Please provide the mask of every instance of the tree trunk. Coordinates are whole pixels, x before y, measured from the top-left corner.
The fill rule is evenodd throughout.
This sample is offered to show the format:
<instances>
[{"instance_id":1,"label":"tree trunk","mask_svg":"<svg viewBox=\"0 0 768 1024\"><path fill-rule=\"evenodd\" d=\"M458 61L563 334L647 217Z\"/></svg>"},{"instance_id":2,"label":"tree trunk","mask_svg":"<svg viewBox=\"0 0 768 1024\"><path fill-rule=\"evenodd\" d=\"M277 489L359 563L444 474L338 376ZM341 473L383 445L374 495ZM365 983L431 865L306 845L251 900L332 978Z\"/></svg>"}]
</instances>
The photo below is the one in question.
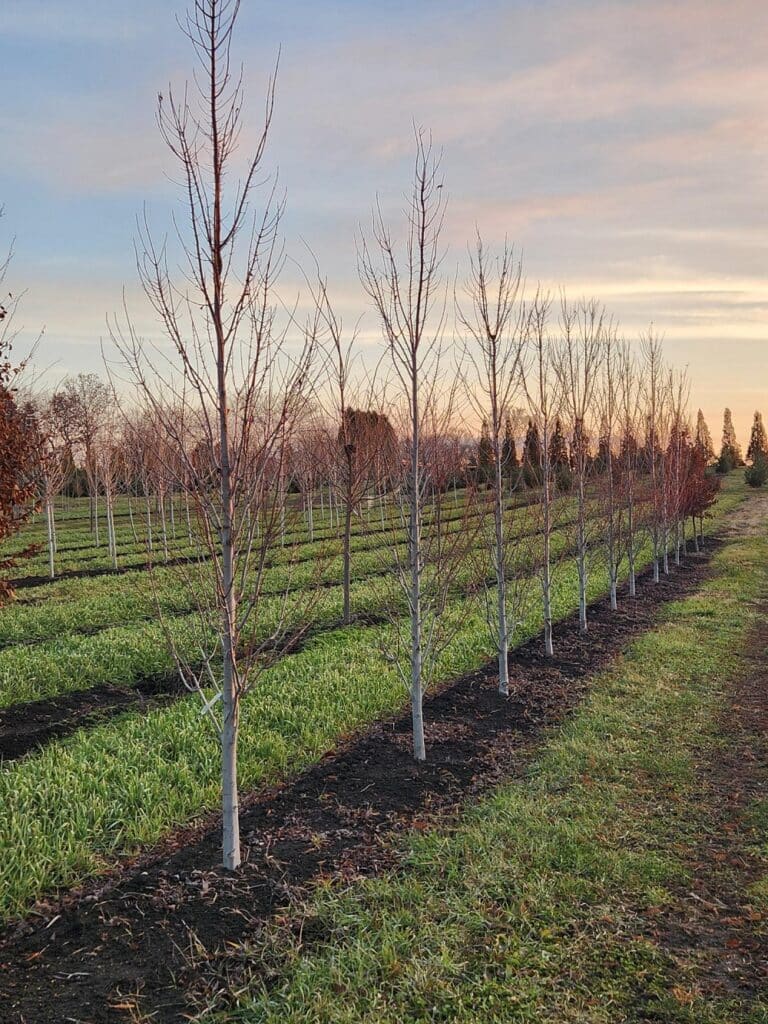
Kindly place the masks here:
<instances>
[{"instance_id":1,"label":"tree trunk","mask_svg":"<svg viewBox=\"0 0 768 1024\"><path fill-rule=\"evenodd\" d=\"M146 508L147 536L147 544L148 550L151 554L153 550L153 536L152 521L151 502L149 494L147 492L145 496Z\"/></svg>"},{"instance_id":2,"label":"tree trunk","mask_svg":"<svg viewBox=\"0 0 768 1024\"><path fill-rule=\"evenodd\" d=\"M579 479L578 502L578 528L577 532L579 595L579 625L580 633L584 634L588 632L587 615L587 592L588 580L587 557L587 546L585 516L585 501L583 472L580 472Z\"/></svg>"},{"instance_id":3,"label":"tree trunk","mask_svg":"<svg viewBox=\"0 0 768 1024\"><path fill-rule=\"evenodd\" d=\"M55 579L55 548L54 525L54 512L52 502L49 497L46 501L46 510L49 564L49 573L50 579Z\"/></svg>"},{"instance_id":4,"label":"tree trunk","mask_svg":"<svg viewBox=\"0 0 768 1024\"><path fill-rule=\"evenodd\" d=\"M542 582L545 655L551 658L554 654L553 647L551 597L551 538L549 482L544 483L544 513L543 550Z\"/></svg>"},{"instance_id":5,"label":"tree trunk","mask_svg":"<svg viewBox=\"0 0 768 1024\"><path fill-rule=\"evenodd\" d=\"M495 482L494 505L495 545L495 561L497 584L497 604L498 624L497 647L499 671L498 691L503 696L509 696L509 677L508 664L509 644L506 596L506 577L505 568L506 564L503 514L504 510L502 467L498 436L495 438Z\"/></svg>"},{"instance_id":6,"label":"tree trunk","mask_svg":"<svg viewBox=\"0 0 768 1024\"><path fill-rule=\"evenodd\" d=\"M346 501L343 542L343 624L349 624L351 620L351 524L352 516L351 501Z\"/></svg>"},{"instance_id":7,"label":"tree trunk","mask_svg":"<svg viewBox=\"0 0 768 1024\"><path fill-rule=\"evenodd\" d=\"M633 496L630 492L628 503L628 536L629 540L628 549L629 575L629 594L631 598L636 598L635 546L634 523L634 505Z\"/></svg>"},{"instance_id":8,"label":"tree trunk","mask_svg":"<svg viewBox=\"0 0 768 1024\"><path fill-rule=\"evenodd\" d=\"M411 447L411 484L409 520L410 598L411 639L411 693L413 744L413 756L418 761L424 761L426 756L423 715L421 591L421 514L420 431L417 377L418 370L414 364L412 368L411 393L412 440Z\"/></svg>"}]
</instances>

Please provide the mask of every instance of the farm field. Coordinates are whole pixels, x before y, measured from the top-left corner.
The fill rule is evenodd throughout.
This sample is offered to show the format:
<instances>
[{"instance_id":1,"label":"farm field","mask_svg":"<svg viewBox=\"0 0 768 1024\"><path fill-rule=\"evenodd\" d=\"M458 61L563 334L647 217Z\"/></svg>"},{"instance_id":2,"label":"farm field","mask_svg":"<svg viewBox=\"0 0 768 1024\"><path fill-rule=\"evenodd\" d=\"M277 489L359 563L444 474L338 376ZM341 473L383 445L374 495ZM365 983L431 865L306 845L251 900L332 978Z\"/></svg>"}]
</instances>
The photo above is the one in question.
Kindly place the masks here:
<instances>
[{"instance_id":1,"label":"farm field","mask_svg":"<svg viewBox=\"0 0 768 1024\"><path fill-rule=\"evenodd\" d=\"M768 430L765 423L764 162L766 3L426 2L416 4L227 0L121 4L32 0L4 5L0 34L6 152L0 171L0 1024L768 1024Z\"/></svg>"},{"instance_id":2,"label":"farm field","mask_svg":"<svg viewBox=\"0 0 768 1024\"><path fill-rule=\"evenodd\" d=\"M4 810L0 846L11 852L0 868L1 907L9 950L20 940L37 948L39 929L33 925L30 940L15 921L53 921L78 912L88 894L134 885L142 865L164 864L179 845L192 849L181 865L182 873L205 879L216 861L215 838L207 830L220 796L216 741L199 730L199 698L172 686L140 690L149 679L172 678L174 669L152 610L158 600L182 639L185 608L174 600L173 570L157 568L151 588L143 570L109 572L91 579L75 576L44 583L37 579L39 566L30 560L27 579L19 578L17 602L0 612L0 630L6 639L0 655L4 681L0 738L11 750L32 710L58 708L57 701L71 700L68 735L56 739L56 727L36 732L40 747L3 762L0 780ZM356 539L362 571L353 588L355 610L365 621L340 628L338 596L333 574L338 541L297 539L310 550L323 543L325 584L313 609L315 624L300 650L286 654L265 671L256 689L245 699L241 727L241 788L257 822L265 788L326 762L330 752L404 707L405 690L380 649L382 634L394 626L376 620L384 555L376 549L378 534L360 529ZM693 555L658 585L643 576L638 597L616 633L604 601L598 608L588 649L568 623L577 603L577 580L570 557L557 567L555 619L569 659L581 659L590 674L640 630L652 628L655 605L703 584L700 572L707 557ZM459 586L445 613L456 616L457 628L441 658L436 691L452 694L451 680L474 677L469 693L481 686L492 711L498 705L488 666L492 648L477 597L461 594ZM529 613L514 637L522 658L519 696L509 713L530 715L535 734L558 720L583 697L559 677L535 684L542 621L533 579ZM464 777L447 788L447 807L465 799L466 785L477 794L522 769L513 767L529 744L515 731L495 747L494 772L480 771L473 785ZM728 478L704 529L709 536L719 535L754 499L736 475ZM425 774L419 785L420 800L431 789L434 809L412 807L397 830L441 810L438 796L446 781ZM142 961L126 967L126 950L115 940L109 958L123 986L143 973ZM438 713L434 737L427 718L427 736L438 766L456 758L450 743L441 757L446 726ZM60 552L78 544L81 509L72 509L71 520L60 527ZM100 693L141 694L130 706L90 700L95 686ZM590 578L590 600L598 600L608 587L597 557ZM254 878L245 872L245 894L235 885L220 906L253 899ZM358 865L363 875L389 864L387 828L379 823L386 843L380 859ZM337 854L355 874L355 828ZM284 1007L293 1007L304 983L299 977L281 990ZM388 763L371 751L374 774L364 789L380 785ZM397 818L413 784L406 780L387 816ZM268 1019L255 982L253 1020ZM70 956L67 926L59 941L65 960ZM79 573L88 563L74 556L69 571ZM338 1020L330 1002L319 1019ZM295 882L312 877L315 868L304 866ZM754 538L742 549L754 564ZM115 976L105 971L106 990L115 990ZM738 560L741 549L735 542L727 557ZM310 829L305 806L300 834ZM650 552L645 548L638 569L648 564ZM562 499L566 523L569 498ZM133 541L137 561L142 544ZM259 851L259 827L252 832ZM212 922L201 920L202 934ZM289 946L281 955L291 962Z\"/></svg>"}]
</instances>

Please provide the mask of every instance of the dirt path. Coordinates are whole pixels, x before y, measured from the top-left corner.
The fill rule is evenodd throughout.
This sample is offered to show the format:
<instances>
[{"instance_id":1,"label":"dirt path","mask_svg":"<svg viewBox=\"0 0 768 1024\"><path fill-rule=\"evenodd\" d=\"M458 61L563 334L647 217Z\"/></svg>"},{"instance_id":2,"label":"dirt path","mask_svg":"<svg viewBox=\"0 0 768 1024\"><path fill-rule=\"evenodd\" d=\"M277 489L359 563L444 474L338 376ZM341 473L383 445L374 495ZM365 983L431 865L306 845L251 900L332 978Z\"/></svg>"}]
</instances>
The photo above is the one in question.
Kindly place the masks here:
<instances>
[{"instance_id":1,"label":"dirt path","mask_svg":"<svg viewBox=\"0 0 768 1024\"><path fill-rule=\"evenodd\" d=\"M655 587L644 576L638 601L623 600L619 613L611 613L605 600L591 606L589 639L580 636L575 616L557 627L556 660L542 660L540 637L517 650L511 658L512 694L508 701L498 698L491 669L462 679L426 700L429 762L419 766L410 757L409 716L378 724L288 784L246 800L242 819L246 864L234 876L205 868L219 860L219 833L215 816L202 828L177 832L173 841L111 879L70 894L61 902L39 907L36 915L10 929L0 944L0 1004L6 1024L55 1024L69 1019L87 1024L127 1021L137 1005L151 1013L154 1024L183 1021L189 993L217 985L215 969L192 968L184 951L199 947L211 952L208 963L215 968L217 948L245 939L319 877L374 873L396 861L393 834L431 822L445 821L458 812L465 801L522 772L535 755L546 729L562 721L586 693L590 678L640 632L652 626L658 606L695 589L708 571L706 555L692 558Z\"/></svg>"}]
</instances>

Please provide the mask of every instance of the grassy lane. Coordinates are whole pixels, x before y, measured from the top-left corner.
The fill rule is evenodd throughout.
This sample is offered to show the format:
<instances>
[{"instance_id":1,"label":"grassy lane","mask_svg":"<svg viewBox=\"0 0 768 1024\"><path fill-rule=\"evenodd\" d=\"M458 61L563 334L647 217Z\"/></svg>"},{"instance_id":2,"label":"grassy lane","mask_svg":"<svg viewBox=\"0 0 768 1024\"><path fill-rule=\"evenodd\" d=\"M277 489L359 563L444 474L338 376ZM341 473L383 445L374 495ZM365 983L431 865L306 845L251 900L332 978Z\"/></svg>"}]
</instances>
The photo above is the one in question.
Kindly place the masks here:
<instances>
[{"instance_id":1,"label":"grassy lane","mask_svg":"<svg viewBox=\"0 0 768 1024\"><path fill-rule=\"evenodd\" d=\"M276 924L245 957L255 973L242 1007L214 1018L232 1024L366 1024L493 1021L521 1024L613 1024L654 1021L681 1024L764 1024L768 1019L768 992L740 998L703 994L696 983L696 963L675 961L654 938L654 922L685 888L691 868L684 854L697 843L707 820L696 775L698 765L721 743L719 730L728 684L750 668L747 640L763 610L757 602L768 595L768 541L764 524L760 536L731 540L714 558L715 575L694 595L664 608L661 626L634 642L625 656L596 679L592 693L575 717L553 736L523 783L508 785L469 811L455 831L414 835L404 844L405 869L340 890L328 885L292 921ZM301 945L297 935L322 937Z\"/></svg>"}]
</instances>

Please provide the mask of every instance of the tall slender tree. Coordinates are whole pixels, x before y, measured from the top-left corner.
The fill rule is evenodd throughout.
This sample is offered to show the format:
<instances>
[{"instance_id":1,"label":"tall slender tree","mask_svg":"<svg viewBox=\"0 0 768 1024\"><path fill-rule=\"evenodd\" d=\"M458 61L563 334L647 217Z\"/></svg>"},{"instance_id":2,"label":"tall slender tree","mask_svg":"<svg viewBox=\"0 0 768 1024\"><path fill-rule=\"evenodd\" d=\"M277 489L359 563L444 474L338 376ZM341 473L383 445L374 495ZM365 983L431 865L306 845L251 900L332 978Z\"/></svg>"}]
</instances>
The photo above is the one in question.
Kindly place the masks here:
<instances>
[{"instance_id":1,"label":"tall slender tree","mask_svg":"<svg viewBox=\"0 0 768 1024\"><path fill-rule=\"evenodd\" d=\"M713 440L701 408L697 413L695 442L703 456L705 461L705 465L710 465L714 463L716 459L716 455Z\"/></svg>"},{"instance_id":2,"label":"tall slender tree","mask_svg":"<svg viewBox=\"0 0 768 1024\"><path fill-rule=\"evenodd\" d=\"M485 416L478 457L478 468L481 479L491 487L493 511L493 531L490 539L496 590L495 613L492 624L499 668L499 691L503 696L509 693L508 653L511 633L519 617L519 601L511 608L508 583L512 570L509 558L509 517L505 512L505 436L517 398L522 390L522 377L525 315L521 299L521 265L508 245L495 260L486 251L479 233L474 248L470 251L471 273L465 288L471 309L464 310L458 305L458 319L468 336L467 360L472 369L467 390L477 412Z\"/></svg>"},{"instance_id":3,"label":"tall slender tree","mask_svg":"<svg viewBox=\"0 0 768 1024\"><path fill-rule=\"evenodd\" d=\"M273 287L283 259L278 233L282 209L264 175L264 157L273 114L274 76L268 82L264 117L252 151L241 164L236 150L243 136L243 75L234 70L231 53L240 0L193 0L183 29L198 58L194 89L160 97L159 121L164 138L180 170L186 226L178 222L185 276L181 282L171 277L165 243L157 245L146 223L139 242L139 269L144 289L168 336L171 352L143 343L130 322L114 325L113 338L172 458L164 459L174 489L183 490L190 500L207 559L193 559L180 570L200 623L198 660L193 662L172 646L182 678L204 700L203 709L218 734L221 760L223 865L234 870L241 862L238 786L238 741L242 698L263 665L263 650L282 636L282 624L261 644L254 641L269 549L284 535L286 460L294 426L306 406L311 355L311 345L289 358L284 345L285 329L278 326Z\"/></svg>"},{"instance_id":4,"label":"tall slender tree","mask_svg":"<svg viewBox=\"0 0 768 1024\"><path fill-rule=\"evenodd\" d=\"M458 546L467 538L457 529L438 538L434 528L425 531L425 510L434 492L429 461L430 441L448 429L453 392L441 392L444 370L442 365L446 294L440 271L443 255L441 239L445 208L445 195L437 158L428 135L422 129L416 130L416 149L412 190L407 200L405 240L402 250L394 239L379 205L374 212L371 241L364 237L360 242L359 267L362 281L379 318L393 380L394 399L400 413L403 448L396 485L407 536L405 559L401 559L399 542L391 546L396 563L396 582L408 606L409 642L404 660L395 651L391 657L410 693L414 758L422 762L426 757L423 699L444 640L447 621L443 616Z\"/></svg>"}]
</instances>

